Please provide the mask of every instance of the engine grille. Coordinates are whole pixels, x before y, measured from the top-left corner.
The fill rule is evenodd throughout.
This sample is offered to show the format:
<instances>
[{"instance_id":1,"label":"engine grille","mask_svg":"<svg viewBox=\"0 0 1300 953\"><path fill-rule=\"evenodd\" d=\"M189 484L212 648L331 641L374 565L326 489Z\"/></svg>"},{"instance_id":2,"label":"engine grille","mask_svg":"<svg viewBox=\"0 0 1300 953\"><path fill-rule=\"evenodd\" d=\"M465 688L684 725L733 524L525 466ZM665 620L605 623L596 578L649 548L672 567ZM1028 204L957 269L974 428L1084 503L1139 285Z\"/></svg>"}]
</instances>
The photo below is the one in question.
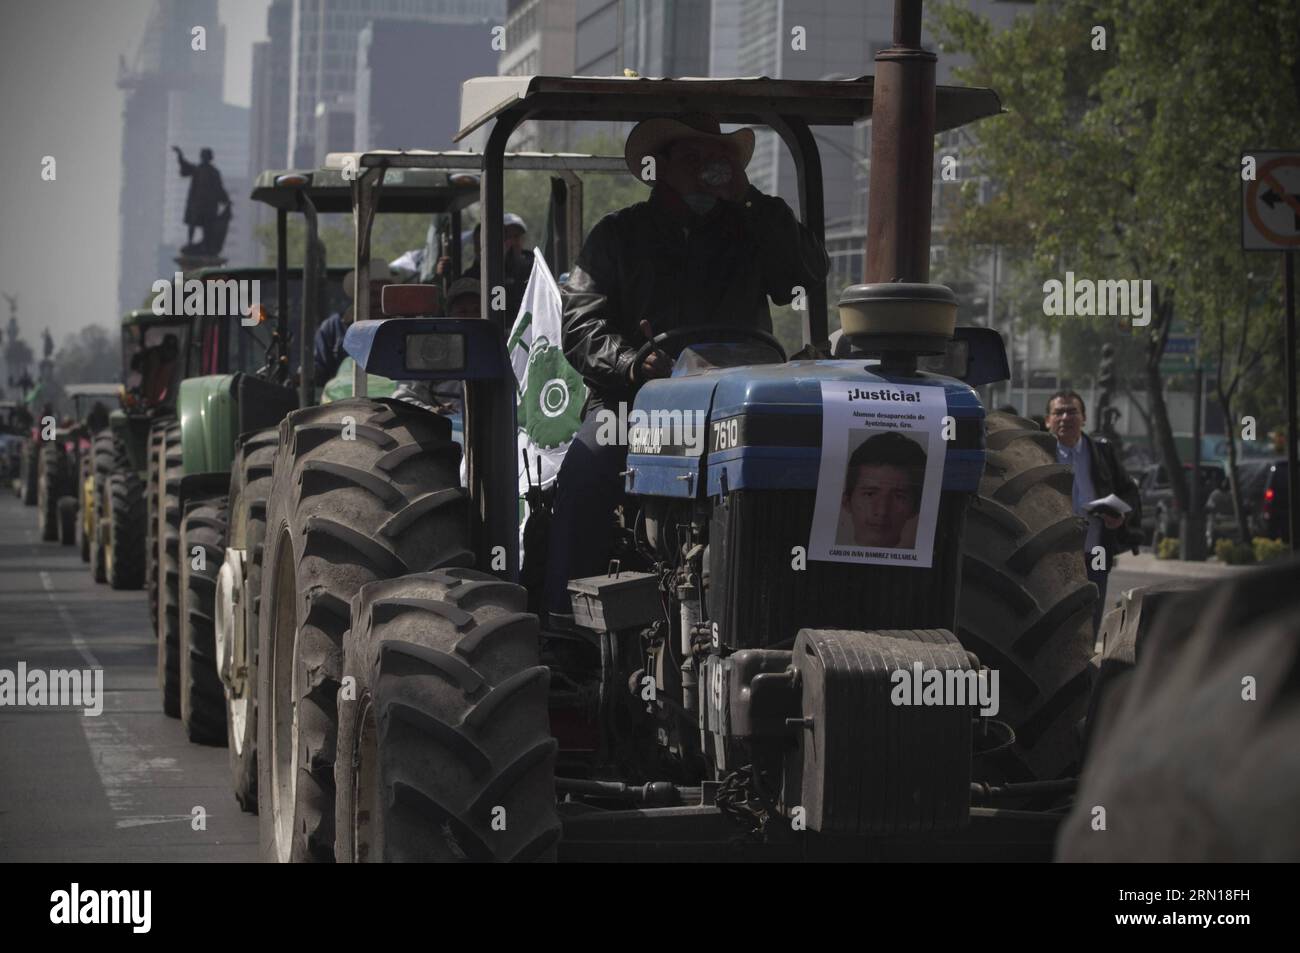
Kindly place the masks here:
<instances>
[{"instance_id":1,"label":"engine grille","mask_svg":"<svg viewBox=\"0 0 1300 953\"><path fill-rule=\"evenodd\" d=\"M807 547L816 494L813 490L741 491L728 494L713 510L710 527L708 612L718 624L723 643L732 648L789 648L801 628L880 629L955 629L956 604L960 581L960 541L969 495L958 492L941 493L931 569L810 561L802 571L792 568L794 546Z\"/></svg>"}]
</instances>

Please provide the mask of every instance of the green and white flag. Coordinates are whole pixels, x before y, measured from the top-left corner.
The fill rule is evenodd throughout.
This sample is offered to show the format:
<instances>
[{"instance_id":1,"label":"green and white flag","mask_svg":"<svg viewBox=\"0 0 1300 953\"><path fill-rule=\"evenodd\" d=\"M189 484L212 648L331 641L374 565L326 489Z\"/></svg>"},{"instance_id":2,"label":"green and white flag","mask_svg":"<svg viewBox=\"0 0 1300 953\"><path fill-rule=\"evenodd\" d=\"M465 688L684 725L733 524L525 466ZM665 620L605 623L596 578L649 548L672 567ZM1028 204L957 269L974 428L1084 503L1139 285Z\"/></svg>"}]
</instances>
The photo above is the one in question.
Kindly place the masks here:
<instances>
[{"instance_id":1,"label":"green and white flag","mask_svg":"<svg viewBox=\"0 0 1300 953\"><path fill-rule=\"evenodd\" d=\"M564 456L581 422L581 410L588 393L581 377L564 356L562 344L562 301L559 289L539 249L534 249L531 274L516 321L510 335L507 348L517 382L517 401L519 490L522 495L527 491L530 473L535 483L539 459L542 485L547 486L554 481ZM523 470L524 452L528 460L528 475Z\"/></svg>"}]
</instances>

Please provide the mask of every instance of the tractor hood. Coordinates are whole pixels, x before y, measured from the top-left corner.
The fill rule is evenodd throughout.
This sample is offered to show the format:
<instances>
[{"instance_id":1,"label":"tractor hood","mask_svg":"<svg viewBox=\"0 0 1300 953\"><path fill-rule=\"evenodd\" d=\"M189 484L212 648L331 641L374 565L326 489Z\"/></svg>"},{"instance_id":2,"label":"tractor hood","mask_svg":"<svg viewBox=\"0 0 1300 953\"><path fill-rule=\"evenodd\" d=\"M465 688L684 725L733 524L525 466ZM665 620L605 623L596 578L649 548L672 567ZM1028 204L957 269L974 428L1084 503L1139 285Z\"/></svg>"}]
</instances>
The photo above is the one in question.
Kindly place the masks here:
<instances>
[{"instance_id":1,"label":"tractor hood","mask_svg":"<svg viewBox=\"0 0 1300 953\"><path fill-rule=\"evenodd\" d=\"M714 369L648 382L639 392L632 410L608 421L629 444L626 491L639 495L681 498L714 496L741 489L816 489L820 463L822 431L822 381L840 381L866 385L901 384L943 387L949 416L954 419L955 437L946 443L943 490L975 492L984 467L983 408L974 390L962 381L923 372L904 377L879 374L876 365L859 360L822 360Z\"/></svg>"}]
</instances>

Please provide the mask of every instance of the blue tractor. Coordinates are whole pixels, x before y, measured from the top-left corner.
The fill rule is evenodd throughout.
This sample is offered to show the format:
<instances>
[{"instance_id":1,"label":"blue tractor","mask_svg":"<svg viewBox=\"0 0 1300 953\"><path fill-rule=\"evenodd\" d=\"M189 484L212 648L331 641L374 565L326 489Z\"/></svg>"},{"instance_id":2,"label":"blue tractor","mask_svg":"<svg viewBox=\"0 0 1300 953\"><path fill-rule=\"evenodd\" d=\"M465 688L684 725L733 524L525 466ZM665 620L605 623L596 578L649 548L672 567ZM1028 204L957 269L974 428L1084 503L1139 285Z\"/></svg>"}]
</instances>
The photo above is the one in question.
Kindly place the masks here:
<instances>
[{"instance_id":1,"label":"blue tractor","mask_svg":"<svg viewBox=\"0 0 1300 953\"><path fill-rule=\"evenodd\" d=\"M878 118L873 135L892 144L895 159L872 164L872 207L901 194L907 166L914 197L880 213L867 282L840 297L841 334L830 340L824 289L808 289L803 351L792 360L769 334L703 324L645 342L675 357L673 376L643 386L629 415L623 534L608 575L570 581L575 627L543 627L521 570L515 381L505 345L509 319L485 295L482 319L357 320L346 340L359 369L397 380L464 380L464 483L450 422L403 401L360 396L288 415L280 426L268 511L258 638L259 780L263 855L273 860L521 860L746 856L1047 857L1078 759L1078 730L1087 702L1095 589L1084 575L1082 524L1071 515L1069 470L1056 464L1050 437L1019 418L985 412L973 387L1007 377L1005 351L994 332L954 327L958 302L948 289L927 283L932 134L999 112L991 90L933 87L933 58L915 43L882 53L879 79L819 81L492 76L463 84L461 137L487 125L481 186L485 288L500 283L503 151L511 132L528 119L623 121L709 109L724 122L767 125L794 154L804 224L823 233L820 161L810 126ZM831 405L851 423L855 399L870 405L879 428L926 431L926 477L910 545L858 537L839 512L851 426L830 425ZM900 73L928 61L933 108L901 132ZM704 439L686 447L663 431L686 419L704 424ZM363 156L363 173L403 167L402 154ZM524 533L523 566L544 557L544 533ZM934 684L969 688L965 701L927 702Z\"/></svg>"}]
</instances>

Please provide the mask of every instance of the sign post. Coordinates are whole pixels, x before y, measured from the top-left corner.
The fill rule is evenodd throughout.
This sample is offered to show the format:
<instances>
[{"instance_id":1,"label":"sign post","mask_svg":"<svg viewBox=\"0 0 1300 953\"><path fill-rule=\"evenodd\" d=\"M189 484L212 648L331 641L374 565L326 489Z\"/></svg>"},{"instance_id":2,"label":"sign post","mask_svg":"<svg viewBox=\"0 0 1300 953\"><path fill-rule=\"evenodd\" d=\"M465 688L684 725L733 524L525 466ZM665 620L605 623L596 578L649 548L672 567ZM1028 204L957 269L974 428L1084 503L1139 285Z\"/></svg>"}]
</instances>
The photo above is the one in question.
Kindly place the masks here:
<instances>
[{"instance_id":1,"label":"sign post","mask_svg":"<svg viewBox=\"0 0 1300 953\"><path fill-rule=\"evenodd\" d=\"M1243 154L1242 169L1253 159L1254 178L1243 176L1243 215L1242 246L1244 250L1281 251L1283 260L1285 313L1284 337L1285 347L1284 363L1287 392L1287 442L1289 534L1292 553L1300 546L1300 463L1297 459L1300 430L1297 425L1297 385L1294 256L1300 245L1300 150L1280 151L1261 150Z\"/></svg>"}]
</instances>

